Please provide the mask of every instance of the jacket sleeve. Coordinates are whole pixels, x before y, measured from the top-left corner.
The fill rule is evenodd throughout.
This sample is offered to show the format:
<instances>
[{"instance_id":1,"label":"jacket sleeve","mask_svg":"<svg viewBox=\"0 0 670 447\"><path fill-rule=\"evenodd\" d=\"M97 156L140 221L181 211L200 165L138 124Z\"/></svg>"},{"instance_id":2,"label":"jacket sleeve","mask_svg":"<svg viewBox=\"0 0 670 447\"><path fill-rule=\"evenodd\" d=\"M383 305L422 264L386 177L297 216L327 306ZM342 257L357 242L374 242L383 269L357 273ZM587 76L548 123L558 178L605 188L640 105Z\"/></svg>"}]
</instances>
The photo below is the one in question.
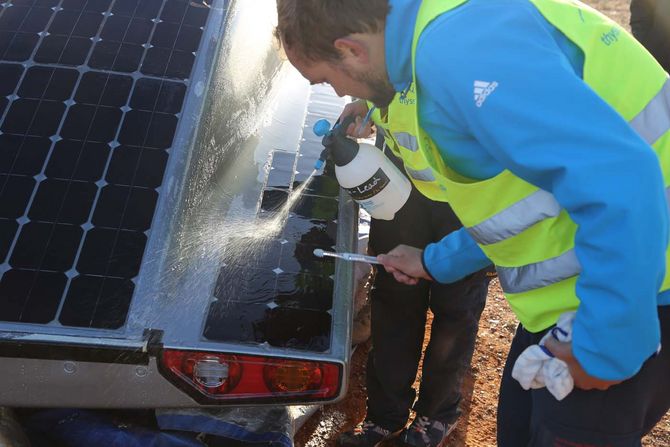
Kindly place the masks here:
<instances>
[{"instance_id":1,"label":"jacket sleeve","mask_svg":"<svg viewBox=\"0 0 670 447\"><path fill-rule=\"evenodd\" d=\"M431 277L441 283L451 283L491 265L490 261L469 234L465 228L450 233L439 242L427 245L423 254L423 263L424 267Z\"/></svg>"},{"instance_id":2,"label":"jacket sleeve","mask_svg":"<svg viewBox=\"0 0 670 447\"><path fill-rule=\"evenodd\" d=\"M575 291L581 302L574 322L573 353L588 373L601 379L620 380L633 376L659 345L660 332L657 314L657 296L665 271L665 250L668 238L668 220L664 186L657 156L632 128L581 79L581 68L573 66L535 8L502 8L491 2L486 6L468 9L433 23L422 35L417 52L417 79L420 97L434 98L445 115L456 115L462 132L475 140L502 166L528 182L552 193L578 226L575 238L575 251L582 268ZM473 99L473 82L478 81L496 81L498 86L478 108Z\"/></svg>"}]
</instances>

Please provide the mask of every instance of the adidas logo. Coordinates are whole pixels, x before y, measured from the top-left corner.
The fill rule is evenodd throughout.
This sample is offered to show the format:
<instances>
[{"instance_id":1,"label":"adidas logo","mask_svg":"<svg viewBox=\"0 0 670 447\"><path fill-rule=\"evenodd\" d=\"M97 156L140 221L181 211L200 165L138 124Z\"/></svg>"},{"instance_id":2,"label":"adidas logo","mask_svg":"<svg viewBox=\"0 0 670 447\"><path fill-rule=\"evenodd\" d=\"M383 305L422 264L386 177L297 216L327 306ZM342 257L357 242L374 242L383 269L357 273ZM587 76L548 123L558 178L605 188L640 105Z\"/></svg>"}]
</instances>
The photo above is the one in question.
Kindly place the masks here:
<instances>
[{"instance_id":1,"label":"adidas logo","mask_svg":"<svg viewBox=\"0 0 670 447\"><path fill-rule=\"evenodd\" d=\"M474 83L474 99L477 107L481 107L489 95L497 88L498 84L496 81L490 82L476 80Z\"/></svg>"}]
</instances>

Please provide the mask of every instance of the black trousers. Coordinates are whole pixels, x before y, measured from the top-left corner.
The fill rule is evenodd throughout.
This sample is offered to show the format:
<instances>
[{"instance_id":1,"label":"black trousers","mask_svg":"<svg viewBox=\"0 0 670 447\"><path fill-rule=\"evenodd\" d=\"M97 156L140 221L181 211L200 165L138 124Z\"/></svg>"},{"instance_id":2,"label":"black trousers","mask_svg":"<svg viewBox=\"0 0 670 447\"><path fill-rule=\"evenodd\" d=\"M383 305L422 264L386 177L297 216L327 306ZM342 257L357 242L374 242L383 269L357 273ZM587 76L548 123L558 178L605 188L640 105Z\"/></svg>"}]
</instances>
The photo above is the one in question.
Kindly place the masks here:
<instances>
[{"instance_id":1,"label":"black trousers","mask_svg":"<svg viewBox=\"0 0 670 447\"><path fill-rule=\"evenodd\" d=\"M427 311L430 307L434 315L430 339L424 360L419 398L414 407L418 414L449 423L457 420L462 374L471 361L480 316L484 306L489 281L485 272L478 272L456 283L446 285L422 280L417 286L408 286L399 283L381 267L376 275L371 294L371 327L372 345L367 364L368 419L385 428L396 431L406 424L415 396L412 385L416 377L424 336ZM369 247L374 254L385 253L401 244L422 248L462 226L448 204L430 201L414 189L409 199L392 221L372 220Z\"/></svg>"},{"instance_id":2,"label":"black trousers","mask_svg":"<svg viewBox=\"0 0 670 447\"><path fill-rule=\"evenodd\" d=\"M520 325L511 345L501 383L498 410L498 447L641 447L641 437L648 433L670 408L670 306L659 307L663 349L660 353L647 361L635 376L604 391L575 389L563 400L559 402L544 388L536 390L525 391L511 375L514 362L527 346L538 343L546 331L536 334L529 333Z\"/></svg>"}]
</instances>

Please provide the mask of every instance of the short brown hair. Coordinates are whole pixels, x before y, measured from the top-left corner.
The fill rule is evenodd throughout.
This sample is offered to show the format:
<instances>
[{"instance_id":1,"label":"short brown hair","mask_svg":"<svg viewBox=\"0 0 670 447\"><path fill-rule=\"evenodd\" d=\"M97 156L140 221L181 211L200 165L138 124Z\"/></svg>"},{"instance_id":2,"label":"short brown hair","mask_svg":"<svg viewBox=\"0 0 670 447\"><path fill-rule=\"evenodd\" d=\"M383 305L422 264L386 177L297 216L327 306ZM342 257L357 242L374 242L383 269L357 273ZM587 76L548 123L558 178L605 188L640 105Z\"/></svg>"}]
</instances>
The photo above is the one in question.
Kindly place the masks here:
<instances>
[{"instance_id":1,"label":"short brown hair","mask_svg":"<svg viewBox=\"0 0 670 447\"><path fill-rule=\"evenodd\" d=\"M336 39L355 33L375 33L383 30L390 7L387 0L277 0L278 20L276 35L282 45L298 52L307 60L335 60L341 58L333 44Z\"/></svg>"}]
</instances>

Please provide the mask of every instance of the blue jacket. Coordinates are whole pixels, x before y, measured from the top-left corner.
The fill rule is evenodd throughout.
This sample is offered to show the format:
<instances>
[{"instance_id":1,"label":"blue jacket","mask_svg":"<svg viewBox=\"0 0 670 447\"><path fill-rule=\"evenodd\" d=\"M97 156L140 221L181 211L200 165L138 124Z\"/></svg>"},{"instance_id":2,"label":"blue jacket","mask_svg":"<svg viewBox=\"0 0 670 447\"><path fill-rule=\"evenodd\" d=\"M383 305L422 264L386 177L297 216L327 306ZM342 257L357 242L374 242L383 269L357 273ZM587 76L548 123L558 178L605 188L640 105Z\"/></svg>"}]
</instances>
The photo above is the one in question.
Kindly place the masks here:
<instances>
[{"instance_id":1,"label":"blue jacket","mask_svg":"<svg viewBox=\"0 0 670 447\"><path fill-rule=\"evenodd\" d=\"M587 372L602 379L619 380L633 376L659 346L660 334L656 306L670 303L670 293L657 294L665 272L665 250L668 240L668 215L663 182L656 155L628 124L582 81L583 53L540 15L529 0L473 0L437 18L423 32L417 48L416 66L421 124L440 149L441 154L450 167L465 176L476 179L488 179L506 169L534 185L551 192L579 226L574 246L583 270L575 290L581 302L574 325L573 352ZM397 92L405 90L411 81L411 44L419 0L392 0L385 32L387 73ZM423 260L428 271L440 282L452 282L490 263L464 229L426 247ZM479 107L474 107L474 81L497 82L498 86Z\"/></svg>"}]
</instances>

